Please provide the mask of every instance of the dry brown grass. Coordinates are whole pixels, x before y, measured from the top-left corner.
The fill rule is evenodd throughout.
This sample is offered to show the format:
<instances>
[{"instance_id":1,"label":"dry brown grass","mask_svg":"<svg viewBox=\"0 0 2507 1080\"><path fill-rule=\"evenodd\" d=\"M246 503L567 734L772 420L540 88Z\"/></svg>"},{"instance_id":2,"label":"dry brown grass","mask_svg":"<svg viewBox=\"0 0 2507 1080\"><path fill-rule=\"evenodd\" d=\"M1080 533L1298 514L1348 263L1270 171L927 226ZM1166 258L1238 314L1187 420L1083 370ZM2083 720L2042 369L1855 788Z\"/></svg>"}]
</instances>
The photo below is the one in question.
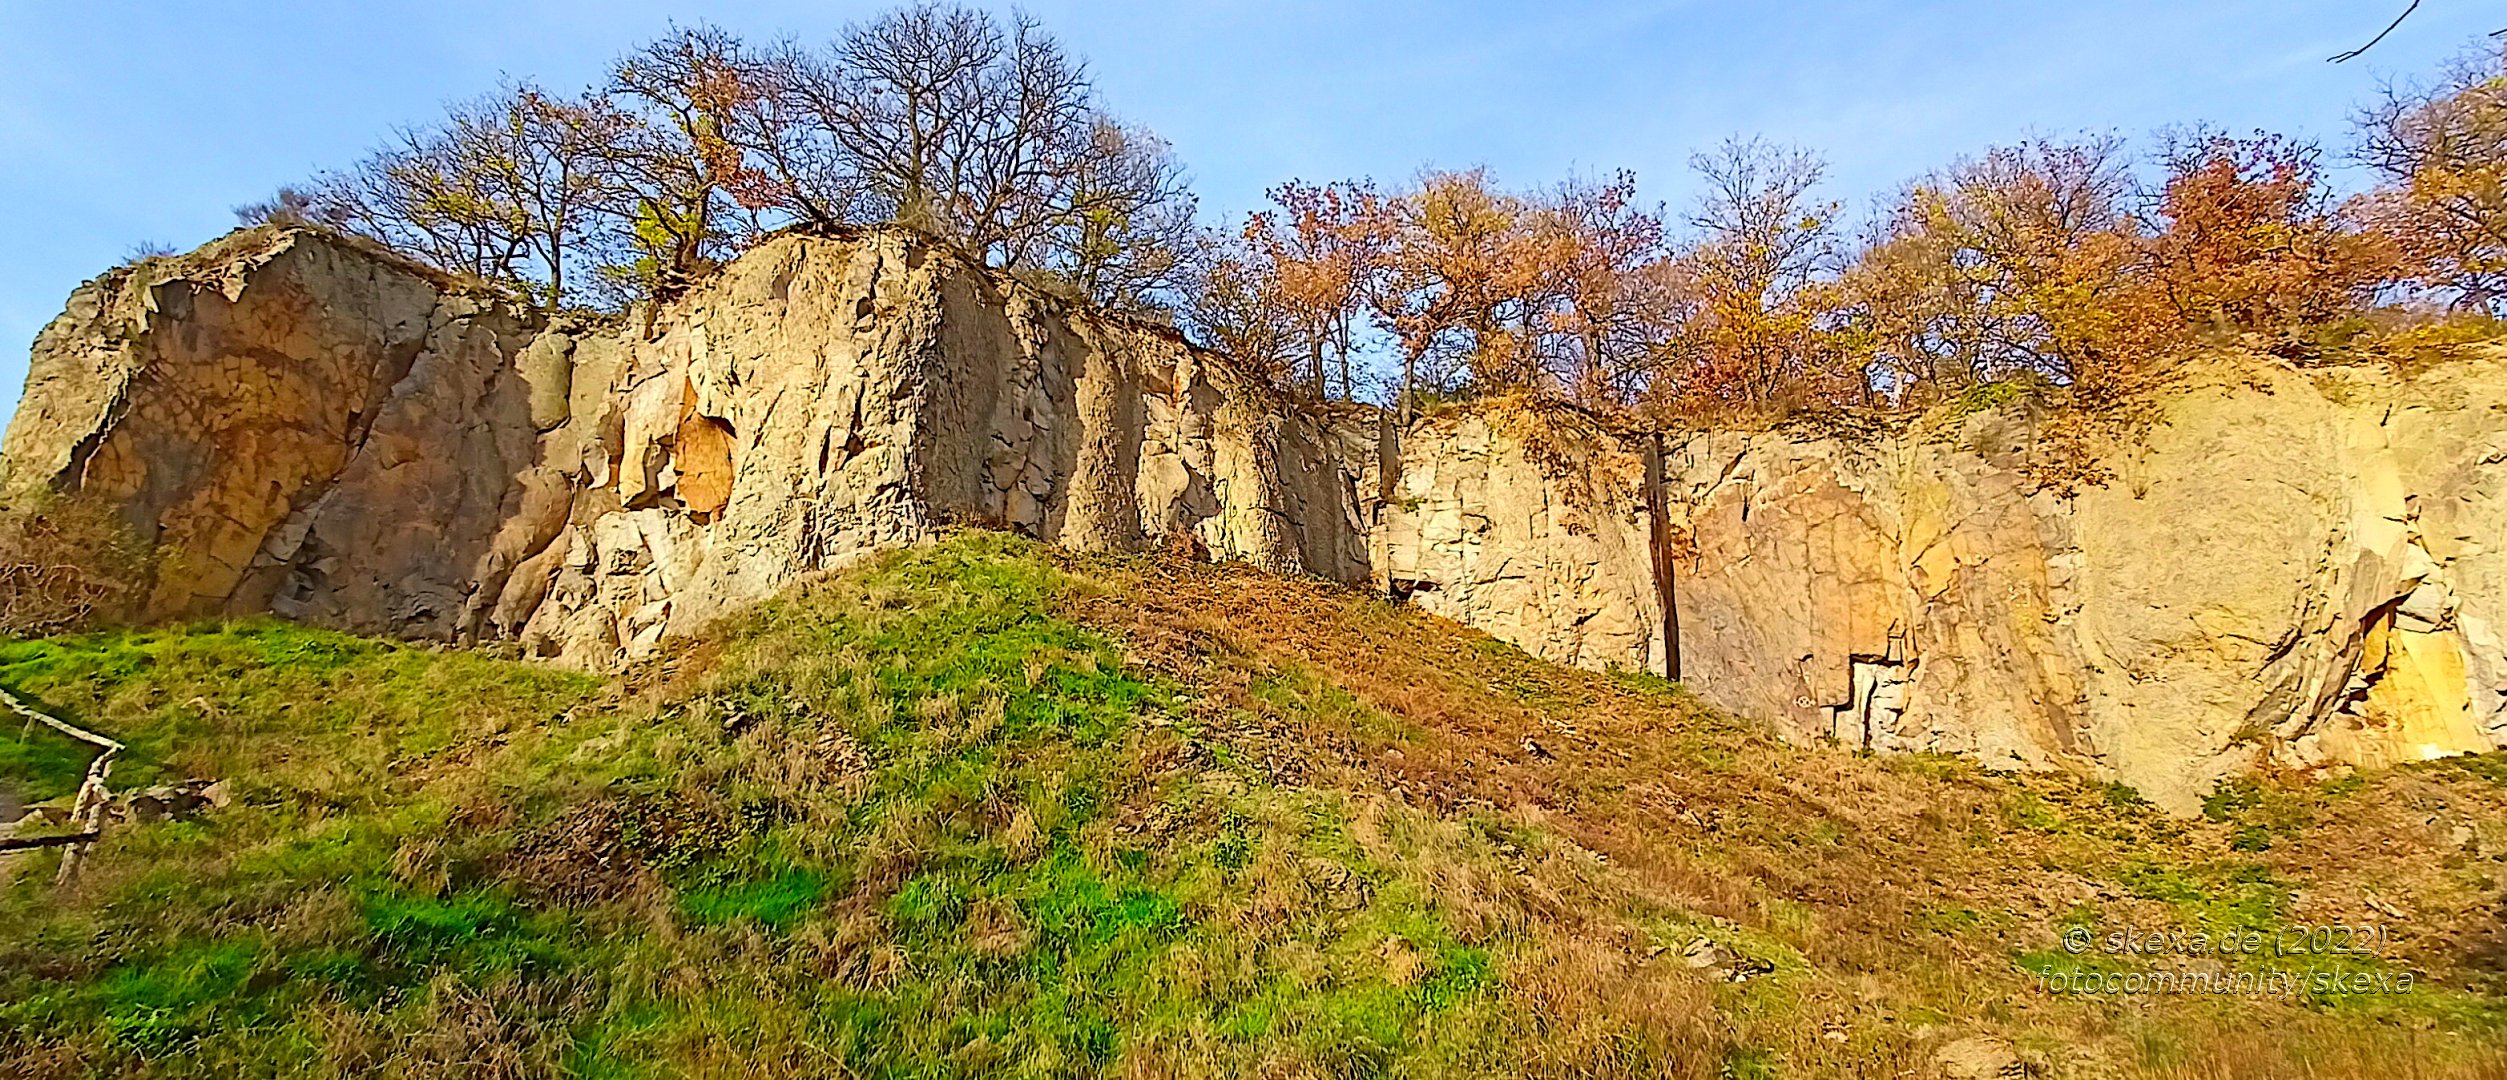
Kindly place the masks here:
<instances>
[{"instance_id":1,"label":"dry brown grass","mask_svg":"<svg viewBox=\"0 0 2507 1080\"><path fill-rule=\"evenodd\" d=\"M140 599L148 562L143 546L109 510L85 501L40 495L20 495L0 507L0 636L31 637L64 632L129 617Z\"/></svg>"},{"instance_id":2,"label":"dry brown grass","mask_svg":"<svg viewBox=\"0 0 2507 1080\"><path fill-rule=\"evenodd\" d=\"M1273 773L1374 796L1354 832L1391 817L1494 821L1561 838L1558 850L1509 853L1511 880L1422 843L1403 853L1433 882L1447 916L1470 933L1529 937L1539 961L1509 970L1508 991L1548 1029L1564 1076L1600 1071L1578 1058L1577 1019L1599 1010L1676 1027L1723 1027L1732 1043L1763 1048L1780 1074L1931 1075L1938 1046L1974 1032L2011 1040L2036 1067L2067 1075L2226 1076L2505 1076L2496 1012L2466 986L2496 987L2507 951L2500 921L2507 787L2479 777L2413 769L2337 785L2264 784L2258 806L2220 821L2175 819L2080 777L1990 774L1946 758L1891 759L1785 745L1669 689L1542 664L1470 631L1333 586L1173 561L1074 560L1074 569L1107 585L1071 601L1078 618L1116 633L1137 662L1213 692L1195 705L1197 720L1256 750ZM2284 888L2289 923L2376 922L2401 927L2388 961L2450 991L2399 1009L2247 998L2093 1000L2045 993L2017 958L2054 947L2062 925L2092 911L2097 925L2181 926L2233 901L2235 872ZM1674 912L1800 960L1801 968L1747 987L1710 987L1647 963L1646 911ZM1307 688L1301 705L1345 692L1345 709L1278 708L1282 685ZM2269 850L2239 850L2239 835L2269 828Z\"/></svg>"},{"instance_id":3,"label":"dry brown grass","mask_svg":"<svg viewBox=\"0 0 2507 1080\"><path fill-rule=\"evenodd\" d=\"M608 688L455 652L393 649L275 624L14 643L0 660L29 693L110 723L178 775L253 777L255 789L206 825L127 828L69 894L0 891L0 1061L34 1075L245 1073L316 1060L353 1074L514 1075L644 1069L661 1075L1599 1076L1931 1076L1953 1045L2006 1053L2045 1076L2497 1076L2498 866L2507 849L2507 759L2477 759L2328 785L2279 781L2224 792L2216 820L2178 821L2075 777L1990 775L1958 761L1787 747L1654 681L1556 669L1457 627L1339 589L1181 562L1053 559L1035 546L978 534L819 583ZM2059 926L2350 919L2390 908L2405 931L2391 960L2433 986L2392 1002L2065 997L2033 978Z\"/></svg>"}]
</instances>

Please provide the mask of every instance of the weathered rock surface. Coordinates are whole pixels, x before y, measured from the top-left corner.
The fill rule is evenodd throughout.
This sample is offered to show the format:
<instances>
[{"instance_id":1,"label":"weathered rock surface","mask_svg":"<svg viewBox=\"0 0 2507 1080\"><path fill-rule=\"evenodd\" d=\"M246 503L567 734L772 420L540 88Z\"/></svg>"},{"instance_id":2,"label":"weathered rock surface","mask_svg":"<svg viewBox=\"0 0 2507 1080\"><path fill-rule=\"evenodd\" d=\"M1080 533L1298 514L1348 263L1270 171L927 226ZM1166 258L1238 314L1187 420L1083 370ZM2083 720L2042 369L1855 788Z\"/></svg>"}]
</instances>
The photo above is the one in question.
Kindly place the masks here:
<instances>
[{"instance_id":1,"label":"weathered rock surface","mask_svg":"<svg viewBox=\"0 0 2507 1080\"><path fill-rule=\"evenodd\" d=\"M360 629L399 625L430 633L457 611L464 591L457 580L494 532L509 481L533 450L524 385L507 359L529 339L515 312L447 287L436 275L361 247L284 233L246 231L179 260L126 268L84 285L37 341L27 390L0 450L11 483L39 481L113 502L172 562L152 585L150 608L169 616L285 606L308 578L329 575L341 605L358 609Z\"/></svg>"},{"instance_id":2,"label":"weathered rock surface","mask_svg":"<svg viewBox=\"0 0 2507 1080\"><path fill-rule=\"evenodd\" d=\"M9 481L110 499L166 559L152 590L152 615L269 611L330 626L438 639L517 638L536 653L607 667L795 580L957 522L1005 526L1077 548L1123 552L1186 537L1211 555L1354 582L1368 577L1347 425L1286 408L1267 388L1169 333L1076 311L891 234L774 238L680 301L613 327L544 324L391 256L316 232L246 230L181 259L152 261L88 283L38 342L27 394L0 452Z\"/></svg>"},{"instance_id":3,"label":"weathered rock surface","mask_svg":"<svg viewBox=\"0 0 2507 1080\"><path fill-rule=\"evenodd\" d=\"M2217 778L2270 758L2298 766L2407 759L2507 743L2507 360L2488 352L2411 372L2222 362L2161 401L2164 423L2111 461L2116 480L2064 499L2030 483L2034 421L2014 407L1861 438L1779 430L1619 438L1563 411L1499 402L1427 416L1388 446L1373 413L1294 404L1167 331L1078 310L892 233L774 237L685 297L613 324L541 320L366 245L302 230L259 229L88 282L37 343L26 397L0 448L0 480L108 499L161 554L148 605L158 615L269 611L341 628L447 640L507 639L568 663L609 668L794 580L959 523L1005 527L1088 551L1173 546L1386 590L1558 662L1666 670L1665 597L1675 592L1682 675L1697 692L1801 737L2113 775L2183 809Z\"/></svg>"},{"instance_id":4,"label":"weathered rock surface","mask_svg":"<svg viewBox=\"0 0 2507 1080\"><path fill-rule=\"evenodd\" d=\"M1665 666L1662 608L1651 565L1650 528L1642 459L1630 446L1570 414L1502 402L1491 407L1423 418L1404 437L1390 495L1372 515L1374 573L1392 592L1429 611L1472 625L1548 660L1594 668L1663 671Z\"/></svg>"},{"instance_id":5,"label":"weathered rock surface","mask_svg":"<svg viewBox=\"0 0 2507 1080\"><path fill-rule=\"evenodd\" d=\"M2411 760L2507 745L2507 591L2507 357L2487 351L2406 375L2376 366L2298 370L2249 358L2216 359L2163 397L2161 423L2110 462L2116 478L2066 499L2032 488L2026 473L2037 444L2026 417L2004 410L1875 440L1716 432L1687 439L1671 453L1679 599L1689 682L1736 709L1777 719L1789 732L1879 749L1963 752L2002 766L2078 765L2129 781L2166 805L2187 809L2218 779L2271 758L2295 766Z\"/></svg>"}]
</instances>

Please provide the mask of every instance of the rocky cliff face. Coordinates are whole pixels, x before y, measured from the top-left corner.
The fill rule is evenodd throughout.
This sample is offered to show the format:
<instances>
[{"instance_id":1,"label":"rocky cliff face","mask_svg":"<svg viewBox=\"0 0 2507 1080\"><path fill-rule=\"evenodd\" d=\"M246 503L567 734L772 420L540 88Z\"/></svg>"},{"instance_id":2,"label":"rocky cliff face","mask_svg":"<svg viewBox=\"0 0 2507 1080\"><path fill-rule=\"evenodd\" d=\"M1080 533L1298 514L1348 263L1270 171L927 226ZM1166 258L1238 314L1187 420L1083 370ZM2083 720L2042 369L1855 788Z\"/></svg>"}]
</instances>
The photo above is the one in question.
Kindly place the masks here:
<instances>
[{"instance_id":1,"label":"rocky cliff face","mask_svg":"<svg viewBox=\"0 0 2507 1080\"><path fill-rule=\"evenodd\" d=\"M2026 477L2038 441L2025 415L1993 411L1879 440L1707 433L1682 442L1672 455L1671 501L1687 541L1675 564L1691 683L1742 710L1778 719L1789 731L1877 749L1960 751L2003 766L2086 765L2184 809L2221 777L2272 759L2291 766L2405 761L2507 744L2507 359L2492 351L2409 374L2368 366L2299 371L2254 360L2217 359L2164 396L2160 424L2109 460L2115 479L2067 498L2034 489Z\"/></svg>"},{"instance_id":2,"label":"rocky cliff face","mask_svg":"<svg viewBox=\"0 0 2507 1080\"><path fill-rule=\"evenodd\" d=\"M1666 664L1661 597L1651 563L1650 521L1642 451L1571 414L1508 401L1422 419L1401 440L1389 494L1369 507L1373 577L1393 595L1432 612L1483 630L1546 659L1579 666L1661 672Z\"/></svg>"},{"instance_id":3,"label":"rocky cliff face","mask_svg":"<svg viewBox=\"0 0 2507 1080\"><path fill-rule=\"evenodd\" d=\"M1378 588L1563 663L1664 671L1675 643L1694 690L1792 733L1885 750L1952 750L2003 765L2082 768L2123 779L2182 809L2216 778L2272 757L2291 765L2385 761L2499 746L2507 729L2507 361L2488 353L2413 373L2225 363L2165 398L2163 424L2113 461L2116 481L2065 499L2030 484L2034 422L2011 408L1860 438L1787 431L1620 438L1558 411L1500 402L1428 417L1394 439L1371 414L1299 406L1168 332L1075 309L891 233L771 239L691 294L615 325L539 320L385 253L316 232L262 229L90 281L37 343L27 395L0 448L5 481L108 499L160 552L152 615L269 611L341 628L450 640L504 639L569 663L609 668L801 577L960 523L1010 528L1088 551L1172 546Z\"/></svg>"},{"instance_id":4,"label":"rocky cliff face","mask_svg":"<svg viewBox=\"0 0 2507 1080\"><path fill-rule=\"evenodd\" d=\"M9 483L40 483L111 501L169 560L149 594L154 614L266 609L295 602L309 577L328 577L343 606L361 607L360 625L436 629L459 610L464 593L457 580L496 533L512 479L536 453L529 388L510 360L532 337L515 312L459 291L412 265L360 247L281 233L240 233L189 256L120 270L82 286L36 342L27 390L0 450Z\"/></svg>"},{"instance_id":5,"label":"rocky cliff face","mask_svg":"<svg viewBox=\"0 0 2507 1080\"><path fill-rule=\"evenodd\" d=\"M177 260L156 260L89 282L37 344L27 395L0 451L9 481L110 499L163 556L150 614L268 611L342 628L453 640L513 638L539 654L606 667L796 579L957 522L1006 526L1081 549L1119 551L1176 541L1228 558L1355 582L1368 574L1349 445L1374 436L1282 405L1267 389L1169 334L1076 311L891 234L770 240L691 295L616 327L540 322L389 255L316 232L254 229Z\"/></svg>"}]
</instances>

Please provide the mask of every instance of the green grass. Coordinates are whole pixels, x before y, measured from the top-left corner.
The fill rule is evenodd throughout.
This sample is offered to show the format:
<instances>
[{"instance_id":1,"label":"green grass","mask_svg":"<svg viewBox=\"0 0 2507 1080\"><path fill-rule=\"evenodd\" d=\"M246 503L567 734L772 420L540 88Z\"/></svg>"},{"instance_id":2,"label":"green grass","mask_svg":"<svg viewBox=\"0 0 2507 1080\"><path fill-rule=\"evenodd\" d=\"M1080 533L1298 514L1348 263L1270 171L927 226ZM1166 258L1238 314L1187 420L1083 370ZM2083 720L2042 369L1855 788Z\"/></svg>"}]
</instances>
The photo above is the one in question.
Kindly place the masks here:
<instances>
[{"instance_id":1,"label":"green grass","mask_svg":"<svg viewBox=\"0 0 2507 1080\"><path fill-rule=\"evenodd\" d=\"M0 719L0 783L13 783L21 799L30 804L58 799L73 793L81 782L97 751L44 725L14 718Z\"/></svg>"},{"instance_id":2,"label":"green grass","mask_svg":"<svg viewBox=\"0 0 2507 1080\"><path fill-rule=\"evenodd\" d=\"M1158 764L1230 758L1177 723L1175 688L1126 668L1105 637L1049 613L1070 582L1027 544L970 536L774 602L729 631L709 672L636 703L602 700L594 679L257 621L0 645L0 681L132 746L122 780L231 778L246 796L206 818L116 834L70 903L49 891L41 864L0 892L0 1057L49 1063L61 1074L215 1076L446 1070L463 1060L589 1077L700 1073L897 1076L1090 1074L1155 1060L1272 1061L1335 1076L1506 1071L1521 1013L1498 1004L1501 975L1520 930L1457 926L1417 864L1497 858L1472 832L1399 811L1355 839L1353 807L1330 793L1272 787L1251 769ZM1397 736L1399 724L1304 674L1259 689L1266 706ZM12 772L56 788L68 766L25 745L6 761Z\"/></svg>"},{"instance_id":3,"label":"green grass","mask_svg":"<svg viewBox=\"0 0 2507 1080\"><path fill-rule=\"evenodd\" d=\"M1854 817L1789 801L1802 789L1767 782L1795 762L1660 679L1622 672L1571 682L1509 647L1457 647L1481 701L1567 719L1634 704L1696 723L1635 732L1649 758L1614 778L1553 773L1533 799L1632 808L1655 773L1694 775L1697 818L1637 819L1634 854L1670 829L1661 866L1623 869L1560 811L1396 795L1333 755L1432 762L1440 734L1316 660L1213 648L1209 668L1241 683L1127 663L1112 640L1071 616L1103 582L1022 541L971 533L801 587L676 654L679 670L608 681L456 651L386 644L259 620L0 644L0 684L131 747L116 785L222 778L238 797L198 819L118 827L73 889L50 886L53 852L22 856L0 888L0 1063L27 1077L371 1075L865 1077L1178 1075L1315 1077L1868 1075L1921 1069L1912 1026L2108 1024L2102 1002L2013 1002L2026 971L2108 962L2051 950L2011 896L1938 894L1902 912L1803 874L1873 843ZM1993 775L1954 757L1816 760L1931 799L1910 821L1956 854L2029 844L2039 881L2093 880L2110 895L2071 912L2077 922L2151 918L2222 930L2288 926L2298 883L2270 869L2327 794L2234 789L2210 823L2156 824L2156 809L2114 788ZM2495 1011L2469 994L2431 990L2407 996L2328 992L2303 1004L2333 1024L2326 1045L2396 1028L2488 1031ZM9 728L0 773L57 794L85 761ZM2157 1060L2178 1061L2233 1025L2170 1017L2120 1020ZM1680 959L1699 937L1748 964L1745 981L1709 978ZM1352 601L1358 625L1394 641L1409 615ZM1300 732L1333 741L1289 774L1270 767ZM1878 946L1853 937L1866 913L1894 920ZM2223 834L2211 850L2183 845L2197 826ZM1447 747L1459 770L1500 767ZM1834 1045L1819 1024L1862 1023ZM2395 974L2366 960L2340 973Z\"/></svg>"},{"instance_id":4,"label":"green grass","mask_svg":"<svg viewBox=\"0 0 2507 1080\"><path fill-rule=\"evenodd\" d=\"M407 996L443 971L480 981L565 956L563 916L522 911L490 883L402 882L394 864L408 840L446 829L447 798L430 790L429 766L509 732L536 729L598 688L586 678L255 621L0 644L0 683L63 718L130 744L112 777L123 790L177 777L229 778L242 797L209 818L115 832L74 903L57 902L45 864L7 884L0 896L0 1058L76 1063L71 1072L149 1071L167 1075L280 1075L319 1068L327 1051L315 1023L326 1009L407 1014ZM62 786L66 765L38 766L28 772L39 792Z\"/></svg>"}]
</instances>

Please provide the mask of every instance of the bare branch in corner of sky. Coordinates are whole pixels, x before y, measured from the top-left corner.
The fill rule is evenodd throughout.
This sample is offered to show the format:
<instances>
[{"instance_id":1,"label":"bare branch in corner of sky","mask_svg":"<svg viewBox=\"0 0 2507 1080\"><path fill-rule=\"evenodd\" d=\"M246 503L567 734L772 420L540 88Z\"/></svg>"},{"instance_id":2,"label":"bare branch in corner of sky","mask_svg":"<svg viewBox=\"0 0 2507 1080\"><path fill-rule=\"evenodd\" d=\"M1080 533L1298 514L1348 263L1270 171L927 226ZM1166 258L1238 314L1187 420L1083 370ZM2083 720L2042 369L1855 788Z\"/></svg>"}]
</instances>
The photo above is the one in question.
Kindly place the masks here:
<instances>
[{"instance_id":1,"label":"bare branch in corner of sky","mask_svg":"<svg viewBox=\"0 0 2507 1080\"><path fill-rule=\"evenodd\" d=\"M2341 63L2360 56L2383 40L2397 28L2420 6L2421 0L2412 0L2408 7L2386 27L2365 44L2357 48L2330 57L2328 62Z\"/></svg>"}]
</instances>

